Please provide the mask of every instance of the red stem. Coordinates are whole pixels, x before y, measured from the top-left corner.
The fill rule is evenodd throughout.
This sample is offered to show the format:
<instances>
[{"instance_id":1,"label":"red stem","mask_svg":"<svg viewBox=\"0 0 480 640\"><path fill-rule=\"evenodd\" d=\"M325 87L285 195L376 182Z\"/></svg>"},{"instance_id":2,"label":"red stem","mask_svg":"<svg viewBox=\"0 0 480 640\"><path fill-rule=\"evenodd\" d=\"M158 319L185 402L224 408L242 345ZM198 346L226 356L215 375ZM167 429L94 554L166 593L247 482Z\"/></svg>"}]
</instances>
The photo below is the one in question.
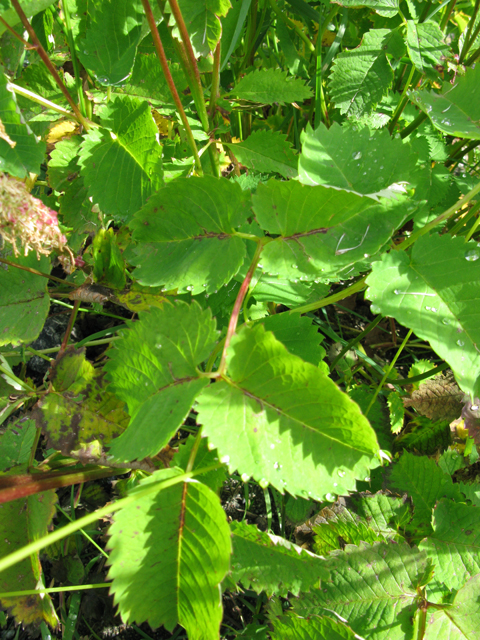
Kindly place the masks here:
<instances>
[{"instance_id":1,"label":"red stem","mask_svg":"<svg viewBox=\"0 0 480 640\"><path fill-rule=\"evenodd\" d=\"M223 375L226 365L226 358L228 347L235 332L238 321L238 319L243 303L244 299L247 293L253 276L260 258L260 256L264 246L264 242L260 241L257 245L256 251L249 269L237 295L228 327L220 363L217 373L221 376Z\"/></svg>"},{"instance_id":2,"label":"red stem","mask_svg":"<svg viewBox=\"0 0 480 640\"><path fill-rule=\"evenodd\" d=\"M22 23L27 31L38 53L73 110L77 119L84 127L87 131L89 127L88 123L81 113L57 71L55 67L50 60L46 52L38 39L34 30L31 26L25 14L18 1L19 0L11 0L13 6Z\"/></svg>"}]
</instances>

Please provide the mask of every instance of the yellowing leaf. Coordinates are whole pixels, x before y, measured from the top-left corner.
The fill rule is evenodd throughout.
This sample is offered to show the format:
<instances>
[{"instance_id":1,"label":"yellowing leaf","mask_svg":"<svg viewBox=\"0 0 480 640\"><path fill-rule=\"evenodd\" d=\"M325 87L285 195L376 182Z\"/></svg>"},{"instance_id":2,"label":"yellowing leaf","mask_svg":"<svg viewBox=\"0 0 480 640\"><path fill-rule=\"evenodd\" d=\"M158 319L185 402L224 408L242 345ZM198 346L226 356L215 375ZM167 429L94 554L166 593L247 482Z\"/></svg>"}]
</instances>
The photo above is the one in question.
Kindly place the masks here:
<instances>
[{"instance_id":1,"label":"yellowing leaf","mask_svg":"<svg viewBox=\"0 0 480 640\"><path fill-rule=\"evenodd\" d=\"M54 144L59 141L67 137L70 137L76 131L78 126L76 122L70 121L64 121L60 123L55 123L53 127L50 130L47 137L47 142L50 144Z\"/></svg>"}]
</instances>

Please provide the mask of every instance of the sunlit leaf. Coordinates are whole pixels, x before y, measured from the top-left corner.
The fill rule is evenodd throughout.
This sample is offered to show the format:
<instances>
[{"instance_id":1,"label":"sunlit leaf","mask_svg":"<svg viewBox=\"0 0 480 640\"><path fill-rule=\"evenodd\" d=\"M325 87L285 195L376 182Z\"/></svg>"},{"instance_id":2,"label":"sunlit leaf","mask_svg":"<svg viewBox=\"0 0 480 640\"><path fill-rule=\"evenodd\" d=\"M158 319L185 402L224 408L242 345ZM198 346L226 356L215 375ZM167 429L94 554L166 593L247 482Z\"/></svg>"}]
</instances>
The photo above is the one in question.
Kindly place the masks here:
<instances>
[{"instance_id":1,"label":"sunlit leaf","mask_svg":"<svg viewBox=\"0 0 480 640\"><path fill-rule=\"evenodd\" d=\"M293 79L287 79L287 73L279 69L265 69L251 72L244 76L236 85L230 94L239 98L245 100L267 104L277 103L282 104L296 102L302 102L306 99L311 97L311 89L305 85L303 80L297 78Z\"/></svg>"}]
</instances>

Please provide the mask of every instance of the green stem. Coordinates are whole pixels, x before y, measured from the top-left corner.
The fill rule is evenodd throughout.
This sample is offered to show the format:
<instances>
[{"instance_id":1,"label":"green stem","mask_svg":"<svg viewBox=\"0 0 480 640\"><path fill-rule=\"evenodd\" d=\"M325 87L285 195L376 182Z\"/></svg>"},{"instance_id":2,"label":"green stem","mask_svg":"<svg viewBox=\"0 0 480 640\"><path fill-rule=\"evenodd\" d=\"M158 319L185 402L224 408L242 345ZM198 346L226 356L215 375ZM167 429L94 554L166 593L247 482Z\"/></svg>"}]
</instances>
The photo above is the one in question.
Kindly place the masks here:
<instances>
[{"instance_id":1,"label":"green stem","mask_svg":"<svg viewBox=\"0 0 480 640\"><path fill-rule=\"evenodd\" d=\"M11 0L12 5L29 35L34 46L37 52L49 71L66 99L72 108L78 121L88 130L90 125L79 109L57 71L37 37L18 1L19 0Z\"/></svg>"},{"instance_id":2,"label":"green stem","mask_svg":"<svg viewBox=\"0 0 480 640\"><path fill-rule=\"evenodd\" d=\"M75 299L74 304L72 311L70 315L69 322L67 327L65 333L60 349L60 355L67 348L68 342L77 316L78 310L80 306L80 301Z\"/></svg>"},{"instance_id":3,"label":"green stem","mask_svg":"<svg viewBox=\"0 0 480 640\"><path fill-rule=\"evenodd\" d=\"M343 290L314 303L295 308L289 311L289 314L298 313L307 313L324 307L337 302L348 297L354 293L361 291L366 287L365 280L366 280L366 276L355 283Z\"/></svg>"},{"instance_id":4,"label":"green stem","mask_svg":"<svg viewBox=\"0 0 480 640\"><path fill-rule=\"evenodd\" d=\"M472 227L466 235L465 240L465 242L468 242L476 231L480 223L480 217L478 217L472 226ZM480 207L480 202L478 202L473 208L472 206L472 211L474 211L474 214L472 214L472 216L477 213L479 211Z\"/></svg>"},{"instance_id":5,"label":"green stem","mask_svg":"<svg viewBox=\"0 0 480 640\"><path fill-rule=\"evenodd\" d=\"M473 28L475 24L476 19L480 6L480 0L476 0L473 13L470 19L464 41L461 53L459 59L459 64L463 64L465 57L474 41L471 37Z\"/></svg>"},{"instance_id":6,"label":"green stem","mask_svg":"<svg viewBox=\"0 0 480 640\"><path fill-rule=\"evenodd\" d=\"M214 59L212 75L212 80L209 105L209 125L212 130L214 127L214 121L216 113L216 101L218 97L220 77L221 48L221 41L220 39L214 53Z\"/></svg>"},{"instance_id":7,"label":"green stem","mask_svg":"<svg viewBox=\"0 0 480 640\"><path fill-rule=\"evenodd\" d=\"M396 362L403 350L414 330L410 329L407 334L405 338L397 351L395 356L387 368L383 377L381 381L377 387L371 400L368 407L364 413L365 417L367 417L378 395L386 381Z\"/></svg>"},{"instance_id":8,"label":"green stem","mask_svg":"<svg viewBox=\"0 0 480 640\"><path fill-rule=\"evenodd\" d=\"M61 0L62 8L65 20L66 33L68 41L73 66L78 98L82 114L86 117L86 109L79 64L76 53L72 30L71 27L70 16L67 4L65 0Z\"/></svg>"},{"instance_id":9,"label":"green stem","mask_svg":"<svg viewBox=\"0 0 480 640\"><path fill-rule=\"evenodd\" d=\"M468 67L475 63L480 57L480 47L479 47L474 54L473 54L466 60L465 65L466 66Z\"/></svg>"},{"instance_id":10,"label":"green stem","mask_svg":"<svg viewBox=\"0 0 480 640\"><path fill-rule=\"evenodd\" d=\"M196 171L199 175L203 175L201 162L193 135L179 95L169 68L167 59L165 53L149 1L150 0L142 0L143 5L154 43L155 48L168 86L186 132L187 138L194 158Z\"/></svg>"},{"instance_id":11,"label":"green stem","mask_svg":"<svg viewBox=\"0 0 480 640\"><path fill-rule=\"evenodd\" d=\"M357 344L377 326L384 316L379 315L357 336L346 345L343 348L339 354L334 359L330 366L330 371L333 371L335 366L346 353L350 350Z\"/></svg>"},{"instance_id":12,"label":"green stem","mask_svg":"<svg viewBox=\"0 0 480 640\"><path fill-rule=\"evenodd\" d=\"M450 0L450 2L441 21L440 26L440 30L444 31L450 19L450 17L452 13L456 3L456 0Z\"/></svg>"},{"instance_id":13,"label":"green stem","mask_svg":"<svg viewBox=\"0 0 480 640\"><path fill-rule=\"evenodd\" d=\"M305 44L310 53L315 53L315 47L308 37L301 28L301 27L288 18L284 10L281 10L278 6L275 0L269 0L269 4L276 15L286 26L292 28L300 38Z\"/></svg>"},{"instance_id":14,"label":"green stem","mask_svg":"<svg viewBox=\"0 0 480 640\"><path fill-rule=\"evenodd\" d=\"M408 101L407 92L409 88L415 73L415 67L412 65L409 75L403 89L400 99L389 126L389 130L390 134L392 134L396 124Z\"/></svg>"},{"instance_id":15,"label":"green stem","mask_svg":"<svg viewBox=\"0 0 480 640\"><path fill-rule=\"evenodd\" d=\"M110 587L112 583L104 583L82 585L66 586L21 591L5 592L0 594L0 598L14 597L55 593L68 592L81 590L102 589Z\"/></svg>"},{"instance_id":16,"label":"green stem","mask_svg":"<svg viewBox=\"0 0 480 640\"><path fill-rule=\"evenodd\" d=\"M479 202L471 208L466 214L459 219L456 223L449 231L450 235L454 236L458 234L472 217L476 215L480 207L480 202ZM466 238L467 242L469 238Z\"/></svg>"},{"instance_id":17,"label":"green stem","mask_svg":"<svg viewBox=\"0 0 480 640\"><path fill-rule=\"evenodd\" d=\"M115 512L132 504L152 493L165 489L185 481L189 478L202 474L220 467L222 463L220 463L203 468L152 484L146 487L140 487L136 489L128 496L113 503L108 504L101 508L49 534L26 545L20 549L0 559L0 573L19 562L40 551L44 548L58 542L64 538L110 514Z\"/></svg>"},{"instance_id":18,"label":"green stem","mask_svg":"<svg viewBox=\"0 0 480 640\"><path fill-rule=\"evenodd\" d=\"M190 473L193 470L194 464L202 438L202 428L200 427L195 438L195 441L190 454L186 469L185 468L186 473Z\"/></svg>"},{"instance_id":19,"label":"green stem","mask_svg":"<svg viewBox=\"0 0 480 640\"><path fill-rule=\"evenodd\" d=\"M415 130L419 127L422 122L428 117L426 113L421 112L413 122L400 132L400 137L403 139L407 137Z\"/></svg>"},{"instance_id":20,"label":"green stem","mask_svg":"<svg viewBox=\"0 0 480 640\"><path fill-rule=\"evenodd\" d=\"M243 281L234 304L228 327L218 371L218 376L222 376L226 367L226 357L228 348L237 326L239 315L241 311L244 297L246 296L251 281L258 264L265 243L260 240L257 244L256 250L248 271Z\"/></svg>"},{"instance_id":21,"label":"green stem","mask_svg":"<svg viewBox=\"0 0 480 640\"><path fill-rule=\"evenodd\" d=\"M459 208L471 201L480 191L480 181L479 184L456 203L450 207L436 218L432 221L414 233L406 240L396 247L397 250L405 250L415 242L422 236L428 233L442 222L446 220L457 212Z\"/></svg>"}]
</instances>

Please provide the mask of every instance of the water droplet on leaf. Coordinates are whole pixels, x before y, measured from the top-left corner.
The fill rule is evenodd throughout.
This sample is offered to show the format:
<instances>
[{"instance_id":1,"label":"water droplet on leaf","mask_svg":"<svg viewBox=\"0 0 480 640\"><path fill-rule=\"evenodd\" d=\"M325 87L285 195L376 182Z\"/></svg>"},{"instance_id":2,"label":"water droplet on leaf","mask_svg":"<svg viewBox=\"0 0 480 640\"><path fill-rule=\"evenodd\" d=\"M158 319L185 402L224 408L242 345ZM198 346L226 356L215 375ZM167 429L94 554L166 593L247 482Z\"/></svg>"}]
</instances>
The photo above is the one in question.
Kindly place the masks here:
<instances>
[{"instance_id":1,"label":"water droplet on leaf","mask_svg":"<svg viewBox=\"0 0 480 640\"><path fill-rule=\"evenodd\" d=\"M474 249L470 249L472 250L468 250L465 254L465 259L468 261L473 261L471 262L478 260L480 256L478 251Z\"/></svg>"}]
</instances>

